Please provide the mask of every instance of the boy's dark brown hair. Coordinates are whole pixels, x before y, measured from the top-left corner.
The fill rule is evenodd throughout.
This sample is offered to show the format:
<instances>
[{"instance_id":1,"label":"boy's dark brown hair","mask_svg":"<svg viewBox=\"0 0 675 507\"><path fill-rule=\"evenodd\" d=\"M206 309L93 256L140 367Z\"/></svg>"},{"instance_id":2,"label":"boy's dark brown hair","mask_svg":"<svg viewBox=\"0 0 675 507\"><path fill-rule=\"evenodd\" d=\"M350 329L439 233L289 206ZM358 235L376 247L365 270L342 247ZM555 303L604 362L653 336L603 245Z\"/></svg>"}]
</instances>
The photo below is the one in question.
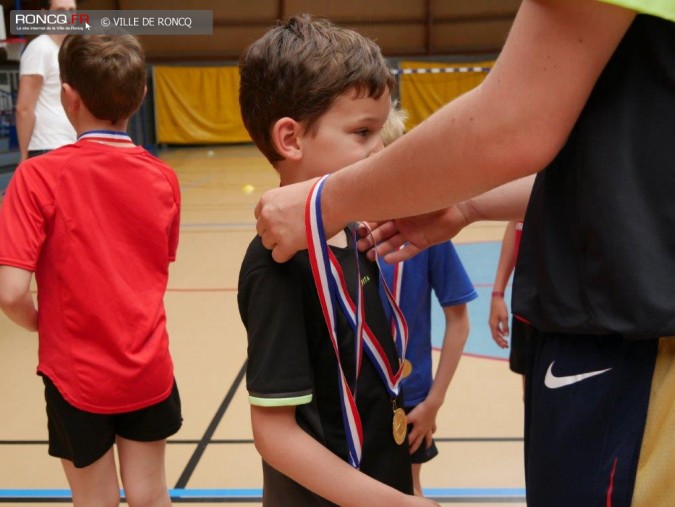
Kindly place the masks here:
<instances>
[{"instance_id":1,"label":"boy's dark brown hair","mask_svg":"<svg viewBox=\"0 0 675 507\"><path fill-rule=\"evenodd\" d=\"M261 152L273 163L283 159L275 150L271 137L271 128L278 119L288 116L299 122L306 122L306 128L312 129L318 118L328 110L336 98L352 88L363 96L378 98L387 90L393 93L395 86L395 80L377 44L354 31L338 27L326 19L316 18L303 14L292 18L272 29L246 49L240 57L240 83L239 98L241 113L245 127Z\"/></svg>"},{"instance_id":2,"label":"boy's dark brown hair","mask_svg":"<svg viewBox=\"0 0 675 507\"><path fill-rule=\"evenodd\" d=\"M67 83L78 92L86 108L99 120L107 120L114 123L129 118L140 106L144 98L146 82L146 68L144 51L136 38L130 35L69 35L64 40L59 52L60 73L62 82Z\"/></svg>"}]
</instances>

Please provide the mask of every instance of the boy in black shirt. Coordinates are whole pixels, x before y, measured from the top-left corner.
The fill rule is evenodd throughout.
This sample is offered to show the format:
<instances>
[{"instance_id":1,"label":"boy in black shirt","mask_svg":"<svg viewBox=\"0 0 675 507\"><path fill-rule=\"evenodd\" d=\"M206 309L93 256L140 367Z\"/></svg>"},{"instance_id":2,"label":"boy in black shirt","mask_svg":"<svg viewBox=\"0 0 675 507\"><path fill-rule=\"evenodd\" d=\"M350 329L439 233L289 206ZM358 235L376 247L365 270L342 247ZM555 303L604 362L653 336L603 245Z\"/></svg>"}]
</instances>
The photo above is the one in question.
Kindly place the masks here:
<instances>
[{"instance_id":1,"label":"boy in black shirt","mask_svg":"<svg viewBox=\"0 0 675 507\"><path fill-rule=\"evenodd\" d=\"M284 264L277 264L257 236L251 243L241 267L238 298L240 313L249 335L247 380L255 444L263 459L264 481L264 505L421 505L436 505L430 500L413 496L407 438L395 440L392 425L393 408L402 406L402 399L393 399L370 359L364 356L357 376L355 333L341 311L336 311L339 363L324 320L307 252L300 252ZM245 51L240 62L241 79L240 102L243 120L253 140L278 171L282 186L332 172L383 149L380 132L389 114L394 79L377 45L352 31L339 28L327 21L299 15L270 31ZM375 264L355 252L352 235L344 231L329 240L330 247L343 271L350 296L356 301L359 283L363 289L366 319L392 371L398 371L399 358L378 293L379 273ZM347 434L344 426L340 387L340 367L354 396L363 427L361 468L350 466Z\"/></svg>"}]
</instances>

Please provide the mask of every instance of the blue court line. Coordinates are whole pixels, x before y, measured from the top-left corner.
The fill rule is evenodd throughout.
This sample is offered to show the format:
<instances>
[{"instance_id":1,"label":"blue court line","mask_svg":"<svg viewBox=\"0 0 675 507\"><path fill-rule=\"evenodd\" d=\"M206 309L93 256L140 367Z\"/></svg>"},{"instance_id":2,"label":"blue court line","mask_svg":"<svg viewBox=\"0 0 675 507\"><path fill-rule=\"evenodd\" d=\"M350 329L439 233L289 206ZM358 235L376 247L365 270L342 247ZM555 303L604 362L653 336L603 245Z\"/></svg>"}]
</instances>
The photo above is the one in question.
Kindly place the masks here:
<instances>
[{"instance_id":1,"label":"blue court line","mask_svg":"<svg viewBox=\"0 0 675 507\"><path fill-rule=\"evenodd\" d=\"M425 496L437 499L461 499L502 500L507 499L515 501L525 501L525 490L521 488L424 488ZM196 499L262 499L262 489L256 488L244 489L169 489L169 495L175 499L185 498ZM59 499L68 499L72 496L70 490L66 489L0 489L0 501L4 499L30 500Z\"/></svg>"},{"instance_id":2,"label":"blue court line","mask_svg":"<svg viewBox=\"0 0 675 507\"><path fill-rule=\"evenodd\" d=\"M443 499L466 498L486 499L515 498L525 500L525 488L423 488L424 496Z\"/></svg>"},{"instance_id":3,"label":"blue court line","mask_svg":"<svg viewBox=\"0 0 675 507\"><path fill-rule=\"evenodd\" d=\"M8 498L13 499L18 499L37 498L41 499L46 498L71 498L71 491L67 489L28 489L24 490L14 489L6 489L4 490L0 490L0 499L4 499Z\"/></svg>"},{"instance_id":4,"label":"blue court line","mask_svg":"<svg viewBox=\"0 0 675 507\"><path fill-rule=\"evenodd\" d=\"M256 488L252 488L250 489L169 489L169 495L174 499L180 498L203 499L225 498L236 499L262 499L262 489Z\"/></svg>"}]
</instances>

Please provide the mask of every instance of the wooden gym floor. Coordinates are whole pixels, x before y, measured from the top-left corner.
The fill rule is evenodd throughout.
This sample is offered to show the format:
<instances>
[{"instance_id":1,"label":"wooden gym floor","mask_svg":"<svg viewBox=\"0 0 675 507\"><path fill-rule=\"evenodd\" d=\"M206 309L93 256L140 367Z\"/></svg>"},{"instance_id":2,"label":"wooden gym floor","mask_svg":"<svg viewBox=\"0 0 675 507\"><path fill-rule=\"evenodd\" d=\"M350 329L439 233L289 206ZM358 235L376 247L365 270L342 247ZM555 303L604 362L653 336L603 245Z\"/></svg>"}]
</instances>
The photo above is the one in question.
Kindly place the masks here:
<instances>
[{"instance_id":1,"label":"wooden gym floor","mask_svg":"<svg viewBox=\"0 0 675 507\"><path fill-rule=\"evenodd\" d=\"M237 311L236 292L239 265L249 241L255 233L253 209L261 192L278 185L276 174L252 145L167 149L158 154L176 170L181 183L183 203L181 235L177 261L172 267L166 299L171 346L184 412L184 427L169 442L167 453L167 475L175 503L199 505L260 505L262 478L260 461L252 442L245 385L246 336ZM436 438L441 455L422 468L422 480L426 493L444 504L482 506L502 504L524 505L521 378L509 371L506 361L475 355L464 355L439 416ZM36 375L37 337L14 326L0 314L0 505L42 505L70 503L68 486L58 460L47 455L47 435L42 383ZM472 226L455 239L455 245L490 243L494 249L503 236L504 223L483 223ZM492 258L474 285L490 288L497 262ZM469 311L486 315L490 297L487 292L469 305ZM490 340L486 321L474 322L471 335Z\"/></svg>"}]
</instances>

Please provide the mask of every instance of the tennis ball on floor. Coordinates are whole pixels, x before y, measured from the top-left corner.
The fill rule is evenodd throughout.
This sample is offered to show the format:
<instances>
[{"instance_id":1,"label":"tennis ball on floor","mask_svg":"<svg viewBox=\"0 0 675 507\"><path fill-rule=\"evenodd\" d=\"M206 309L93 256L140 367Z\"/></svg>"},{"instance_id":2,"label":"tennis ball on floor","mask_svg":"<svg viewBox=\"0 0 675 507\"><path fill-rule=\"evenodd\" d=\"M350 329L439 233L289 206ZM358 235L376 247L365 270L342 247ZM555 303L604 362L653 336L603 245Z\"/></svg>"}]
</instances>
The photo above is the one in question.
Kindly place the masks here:
<instances>
[{"instance_id":1,"label":"tennis ball on floor","mask_svg":"<svg viewBox=\"0 0 675 507\"><path fill-rule=\"evenodd\" d=\"M242 187L242 189L243 193L247 194L247 195L252 193L255 189L255 187L254 186L250 184L247 184Z\"/></svg>"}]
</instances>

